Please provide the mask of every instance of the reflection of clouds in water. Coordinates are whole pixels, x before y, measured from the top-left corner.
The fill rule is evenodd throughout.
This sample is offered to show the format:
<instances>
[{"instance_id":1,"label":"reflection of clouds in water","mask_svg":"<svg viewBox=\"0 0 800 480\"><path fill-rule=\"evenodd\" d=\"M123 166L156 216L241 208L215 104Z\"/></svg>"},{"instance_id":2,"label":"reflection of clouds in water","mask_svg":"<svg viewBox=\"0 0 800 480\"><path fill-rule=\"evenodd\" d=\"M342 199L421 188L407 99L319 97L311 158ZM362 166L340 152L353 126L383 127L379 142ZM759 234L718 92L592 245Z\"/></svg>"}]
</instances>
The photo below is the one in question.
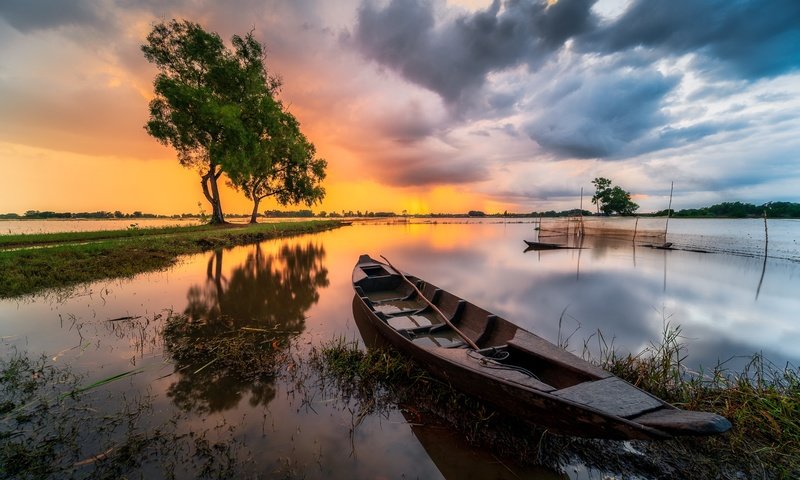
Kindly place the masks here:
<instances>
[{"instance_id":1,"label":"reflection of clouds in water","mask_svg":"<svg viewBox=\"0 0 800 480\"><path fill-rule=\"evenodd\" d=\"M588 346L596 352L599 340L594 336L598 330L622 352L637 352L661 339L665 322L681 327L691 366L716 364L717 357L724 359L736 355L749 356L762 350L777 362L800 363L800 325L796 325L798 264L776 259L769 259L759 299L755 298L763 265L761 258L679 251L668 251L642 247L632 249L630 242L587 238L584 250L565 250L523 253L522 239L530 235L529 226L473 226L473 231L449 230L452 234L470 233L470 242L456 245L449 249L434 248L423 241L396 247L386 255L398 266L501 316L530 329L555 342L559 340L559 318L566 307L561 333L562 339L581 326L568 343L571 350L580 353L585 339L592 337ZM503 228L504 236L483 230ZM448 232L444 225L429 227Z\"/></svg>"},{"instance_id":2,"label":"reflection of clouds in water","mask_svg":"<svg viewBox=\"0 0 800 480\"><path fill-rule=\"evenodd\" d=\"M587 272L577 281L575 274L558 273L550 274L524 289L511 292L505 306L521 325L536 332L552 341L558 341L559 318L565 310L561 333L563 338L580 326L579 330L570 342L571 349L579 352L583 345L581 341L600 329L609 341L613 338L621 348L638 349L659 332L660 325L651 322L654 312L654 300L662 286L658 280L644 277L633 279L621 272Z\"/></svg>"},{"instance_id":3,"label":"reflection of clouds in water","mask_svg":"<svg viewBox=\"0 0 800 480\"><path fill-rule=\"evenodd\" d=\"M787 362L798 367L798 356L788 357L785 353L770 346L755 350L750 344L719 336L717 331L700 328L693 330L692 335L698 335L690 339L688 349L689 359L689 368L696 369L700 367L706 372L710 371L721 362L724 362L723 367L728 370L736 372L741 371L752 359L753 354L760 353L779 369L785 367Z\"/></svg>"}]
</instances>

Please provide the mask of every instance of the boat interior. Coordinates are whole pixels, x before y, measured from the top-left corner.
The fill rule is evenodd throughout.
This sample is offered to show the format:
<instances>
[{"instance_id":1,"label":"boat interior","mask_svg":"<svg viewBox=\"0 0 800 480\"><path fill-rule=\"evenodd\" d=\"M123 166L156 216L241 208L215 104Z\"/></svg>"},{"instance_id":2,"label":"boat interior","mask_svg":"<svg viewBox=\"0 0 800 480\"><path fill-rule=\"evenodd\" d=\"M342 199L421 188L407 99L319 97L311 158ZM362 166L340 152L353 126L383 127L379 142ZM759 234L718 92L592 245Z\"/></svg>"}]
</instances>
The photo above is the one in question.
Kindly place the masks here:
<instances>
[{"instance_id":1,"label":"boat interior","mask_svg":"<svg viewBox=\"0 0 800 480\"><path fill-rule=\"evenodd\" d=\"M561 389L592 380L597 380L608 377L608 373L491 313L413 276L406 276L407 280L414 283L416 290L397 273L382 264L375 263L359 266L364 274L355 283L355 290L358 295L377 317L410 341L419 346L453 349L465 348L469 345L444 319L439 312L445 315L451 324L478 346L477 353L493 361L512 366L528 373L545 384L544 389L551 390Z\"/></svg>"}]
</instances>

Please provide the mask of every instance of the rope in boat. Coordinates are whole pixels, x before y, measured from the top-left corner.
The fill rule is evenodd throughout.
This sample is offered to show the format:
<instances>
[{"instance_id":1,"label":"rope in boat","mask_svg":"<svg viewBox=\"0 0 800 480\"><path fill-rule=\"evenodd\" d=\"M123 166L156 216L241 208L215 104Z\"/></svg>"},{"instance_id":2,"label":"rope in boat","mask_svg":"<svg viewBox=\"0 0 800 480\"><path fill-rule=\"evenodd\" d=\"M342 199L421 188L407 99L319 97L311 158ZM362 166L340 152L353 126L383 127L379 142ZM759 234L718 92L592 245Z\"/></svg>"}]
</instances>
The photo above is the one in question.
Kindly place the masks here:
<instances>
[{"instance_id":1,"label":"rope in boat","mask_svg":"<svg viewBox=\"0 0 800 480\"><path fill-rule=\"evenodd\" d=\"M483 355L473 351L467 351L468 357L479 361L487 368L502 370L516 371L533 378L538 381L542 380L532 372L522 367L501 363L501 360L505 360L509 356L508 352L499 351L496 353L501 353L506 354L499 358L494 358Z\"/></svg>"}]
</instances>

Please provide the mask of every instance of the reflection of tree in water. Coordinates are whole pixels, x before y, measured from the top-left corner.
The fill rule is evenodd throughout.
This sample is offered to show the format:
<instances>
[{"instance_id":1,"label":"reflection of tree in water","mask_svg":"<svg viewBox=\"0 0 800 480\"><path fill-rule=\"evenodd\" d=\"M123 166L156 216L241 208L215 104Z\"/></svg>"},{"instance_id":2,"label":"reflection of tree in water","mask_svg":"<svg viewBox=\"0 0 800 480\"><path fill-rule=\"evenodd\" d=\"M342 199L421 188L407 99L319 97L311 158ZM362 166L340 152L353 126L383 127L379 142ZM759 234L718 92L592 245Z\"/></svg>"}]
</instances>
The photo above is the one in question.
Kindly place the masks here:
<instances>
[{"instance_id":1,"label":"reflection of tree in water","mask_svg":"<svg viewBox=\"0 0 800 480\"><path fill-rule=\"evenodd\" d=\"M179 379L169 389L168 394L184 410L219 411L234 408L248 391L251 405L267 404L275 397L274 378L283 362L287 360L290 340L305 329L305 312L319 300L318 288L329 286L328 272L323 263L325 252L321 246L309 242L306 246L284 245L276 254L265 254L258 244L241 265L233 269L228 277L223 275L223 250L217 250L209 258L206 282L189 288L187 306L184 315L170 320L164 332L166 349L175 361Z\"/></svg>"}]
</instances>

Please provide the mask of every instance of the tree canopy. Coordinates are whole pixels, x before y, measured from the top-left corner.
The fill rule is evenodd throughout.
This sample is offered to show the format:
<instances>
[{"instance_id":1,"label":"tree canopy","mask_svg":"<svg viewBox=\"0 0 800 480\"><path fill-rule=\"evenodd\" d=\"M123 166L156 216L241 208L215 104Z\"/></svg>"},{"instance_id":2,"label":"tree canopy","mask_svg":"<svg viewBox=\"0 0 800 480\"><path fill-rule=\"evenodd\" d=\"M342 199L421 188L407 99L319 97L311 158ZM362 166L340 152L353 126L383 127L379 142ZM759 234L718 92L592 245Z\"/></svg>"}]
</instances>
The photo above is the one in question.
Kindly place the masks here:
<instances>
[{"instance_id":1,"label":"tree canopy","mask_svg":"<svg viewBox=\"0 0 800 480\"><path fill-rule=\"evenodd\" d=\"M614 213L622 215L633 215L635 211L639 208L639 205L632 201L630 193L618 186L613 186L611 180L603 177L597 177L591 182L596 188L595 194L592 198L592 203L597 205L599 211L607 215Z\"/></svg>"},{"instance_id":2,"label":"tree canopy","mask_svg":"<svg viewBox=\"0 0 800 480\"><path fill-rule=\"evenodd\" d=\"M148 133L162 143L174 147L183 166L197 168L200 173L203 192L212 207L211 223L223 223L224 219L217 181L223 173L227 174L232 185L254 200L256 212L259 200L272 195L282 204L303 202L309 205L321 199L325 193L320 184L325 175L326 161L315 158L315 148L301 132L297 121L275 97L281 83L279 79L268 74L264 62L264 47L249 33L244 36L233 35L229 49L215 32L206 32L198 23L174 20L154 26L142 48L145 58L160 70L154 81L154 97L150 104L150 119L145 127Z\"/></svg>"},{"instance_id":3,"label":"tree canopy","mask_svg":"<svg viewBox=\"0 0 800 480\"><path fill-rule=\"evenodd\" d=\"M264 100L254 110L263 112L248 117L250 121L250 137L239 163L230 167L227 172L232 187L243 192L253 203L251 223L256 223L260 201L267 197L273 197L281 205L305 203L308 207L321 200L325 194L325 189L320 185L325 176L326 161L315 157L316 149L301 131L298 120L278 102L271 102Z\"/></svg>"}]
</instances>

